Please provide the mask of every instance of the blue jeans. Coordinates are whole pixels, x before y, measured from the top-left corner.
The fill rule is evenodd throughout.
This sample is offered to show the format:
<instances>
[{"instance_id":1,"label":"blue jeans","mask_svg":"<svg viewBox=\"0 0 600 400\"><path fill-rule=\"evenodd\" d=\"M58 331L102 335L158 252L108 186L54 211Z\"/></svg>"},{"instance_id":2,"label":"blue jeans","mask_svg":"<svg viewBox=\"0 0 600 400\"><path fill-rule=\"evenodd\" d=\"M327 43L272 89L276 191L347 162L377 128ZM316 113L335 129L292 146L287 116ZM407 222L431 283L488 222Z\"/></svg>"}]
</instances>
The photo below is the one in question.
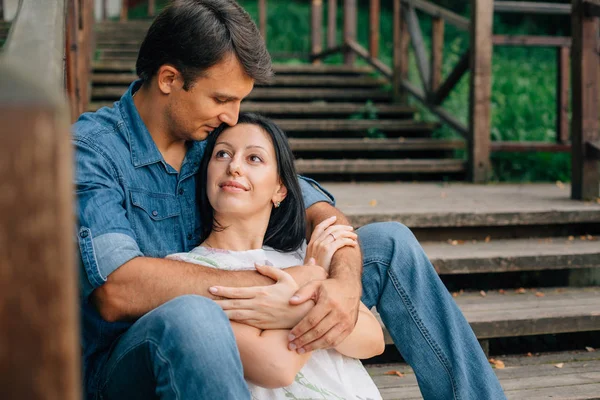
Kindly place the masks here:
<instances>
[{"instance_id":1,"label":"blue jeans","mask_svg":"<svg viewBox=\"0 0 600 400\"><path fill-rule=\"evenodd\" d=\"M197 295L185 295L174 299L162 305L140 318L118 340L101 372L99 398L108 400L117 399L137 400L162 399L214 399L241 400L250 399L250 394L245 382L239 354L229 320L219 306L211 300Z\"/></svg>"},{"instance_id":2,"label":"blue jeans","mask_svg":"<svg viewBox=\"0 0 600 400\"><path fill-rule=\"evenodd\" d=\"M362 301L369 307L376 306L384 323L403 357L415 371L422 395L427 400L464 399L490 400L505 399L502 389L472 330L451 296L443 284L411 231L402 224L390 222L372 224L359 228L358 233L363 252L364 268L362 279L363 287Z\"/></svg>"}]
</instances>

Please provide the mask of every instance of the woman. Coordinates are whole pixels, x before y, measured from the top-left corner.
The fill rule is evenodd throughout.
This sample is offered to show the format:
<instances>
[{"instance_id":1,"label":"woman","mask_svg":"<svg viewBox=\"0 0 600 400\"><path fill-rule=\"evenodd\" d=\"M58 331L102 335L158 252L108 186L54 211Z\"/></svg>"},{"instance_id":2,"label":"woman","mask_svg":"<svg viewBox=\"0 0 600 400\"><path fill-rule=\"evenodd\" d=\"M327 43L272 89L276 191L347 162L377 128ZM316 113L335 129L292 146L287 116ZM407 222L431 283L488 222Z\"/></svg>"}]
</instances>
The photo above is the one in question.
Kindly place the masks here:
<instances>
[{"instance_id":1,"label":"woman","mask_svg":"<svg viewBox=\"0 0 600 400\"><path fill-rule=\"evenodd\" d=\"M254 114L241 114L237 125L233 127L222 126L209 137L201 169L199 193L203 229L202 244L190 252L170 255L169 258L196 263L216 268L237 270L258 268L259 272L294 281L290 275L282 271L268 271L268 265L284 268L300 265L312 259L327 272L333 255L337 249L347 246L357 246L357 236L349 226L334 225L334 217L324 221L314 229L307 247L305 240L304 208L293 162L293 156L284 133L270 121ZM254 399L312 398L327 399L381 399L379 392L358 358L369 358L382 353L384 348L383 334L379 323L362 303L355 329L340 345L333 349L301 354L287 349L289 330L262 330L237 322L231 322L250 389Z\"/></svg>"}]
</instances>

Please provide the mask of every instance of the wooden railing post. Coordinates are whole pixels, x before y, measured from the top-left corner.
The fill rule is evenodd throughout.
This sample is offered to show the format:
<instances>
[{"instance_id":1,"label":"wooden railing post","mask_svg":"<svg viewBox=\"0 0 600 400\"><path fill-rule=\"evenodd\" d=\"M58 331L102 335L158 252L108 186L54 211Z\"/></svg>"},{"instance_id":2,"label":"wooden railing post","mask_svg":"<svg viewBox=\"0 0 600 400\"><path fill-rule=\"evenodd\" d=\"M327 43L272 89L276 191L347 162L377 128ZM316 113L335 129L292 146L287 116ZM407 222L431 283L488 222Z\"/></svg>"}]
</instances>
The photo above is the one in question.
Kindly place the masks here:
<instances>
[{"instance_id":1,"label":"wooden railing post","mask_svg":"<svg viewBox=\"0 0 600 400\"><path fill-rule=\"evenodd\" d=\"M312 0L311 11L311 50L312 54L318 54L322 52L322 38L323 40L322 31L323 7L322 0ZM318 59L313 60L313 64L319 64L320 60Z\"/></svg>"},{"instance_id":2,"label":"wooden railing post","mask_svg":"<svg viewBox=\"0 0 600 400\"><path fill-rule=\"evenodd\" d=\"M4 19L4 0L0 0L0 21L3 21Z\"/></svg>"},{"instance_id":3,"label":"wooden railing post","mask_svg":"<svg viewBox=\"0 0 600 400\"><path fill-rule=\"evenodd\" d=\"M108 17L108 0L102 0L101 7L101 17L102 21L106 21Z\"/></svg>"},{"instance_id":4,"label":"wooden railing post","mask_svg":"<svg viewBox=\"0 0 600 400\"><path fill-rule=\"evenodd\" d=\"M128 20L128 9L129 7L128 0L121 0L121 6L120 17L120 21L123 22Z\"/></svg>"},{"instance_id":5,"label":"wooden railing post","mask_svg":"<svg viewBox=\"0 0 600 400\"><path fill-rule=\"evenodd\" d=\"M344 0L344 45L348 40L356 42L357 15L357 0ZM347 48L344 54L344 63L347 65L353 65L355 61L355 54Z\"/></svg>"},{"instance_id":6,"label":"wooden railing post","mask_svg":"<svg viewBox=\"0 0 600 400\"><path fill-rule=\"evenodd\" d=\"M372 58L378 58L379 54L379 47L380 25L380 0L370 0L369 29L369 53Z\"/></svg>"},{"instance_id":7,"label":"wooden railing post","mask_svg":"<svg viewBox=\"0 0 600 400\"><path fill-rule=\"evenodd\" d=\"M148 0L148 17L154 17L156 12L156 4L155 0Z\"/></svg>"},{"instance_id":8,"label":"wooden railing post","mask_svg":"<svg viewBox=\"0 0 600 400\"><path fill-rule=\"evenodd\" d=\"M393 0L393 91L394 101L400 103L407 103L407 94L401 85L402 80L408 80L408 70L409 44L410 40L409 33L402 14L403 10L401 0Z\"/></svg>"},{"instance_id":9,"label":"wooden railing post","mask_svg":"<svg viewBox=\"0 0 600 400\"><path fill-rule=\"evenodd\" d=\"M330 49L336 46L337 42L336 36L337 32L337 0L328 0L328 20L327 43L329 49Z\"/></svg>"},{"instance_id":10,"label":"wooden railing post","mask_svg":"<svg viewBox=\"0 0 600 400\"><path fill-rule=\"evenodd\" d=\"M431 72L430 81L430 90L432 93L437 91L441 83L442 79L443 50L444 48L444 29L445 27L443 18L438 17L434 17L432 21L432 53L430 74Z\"/></svg>"},{"instance_id":11,"label":"wooden railing post","mask_svg":"<svg viewBox=\"0 0 600 400\"><path fill-rule=\"evenodd\" d=\"M590 200L599 196L600 175L598 161L595 157L598 153L598 148L600 137L598 131L599 105L598 98L599 84L598 80L599 56L597 51L598 41L598 19L585 13L584 0L572 0L572 34L571 67L572 93L572 123L571 128L572 150L572 177L571 198L578 200Z\"/></svg>"},{"instance_id":12,"label":"wooden railing post","mask_svg":"<svg viewBox=\"0 0 600 400\"><path fill-rule=\"evenodd\" d=\"M568 116L569 106L569 98L570 50L568 46L562 46L557 48L557 93L556 128L556 143L565 144L569 141L569 120Z\"/></svg>"},{"instance_id":13,"label":"wooden railing post","mask_svg":"<svg viewBox=\"0 0 600 400\"><path fill-rule=\"evenodd\" d=\"M267 7L266 0L259 0L258 4L259 18L259 29L264 41L265 41L266 44L267 38Z\"/></svg>"},{"instance_id":14,"label":"wooden railing post","mask_svg":"<svg viewBox=\"0 0 600 400\"><path fill-rule=\"evenodd\" d=\"M0 183L2 190L0 201L0 331L0 398L37 400L48 399L74 400L81 399L81 353L79 329L78 283L74 243L72 150L68 114L64 94L65 0L41 1L23 0L0 58Z\"/></svg>"},{"instance_id":15,"label":"wooden railing post","mask_svg":"<svg viewBox=\"0 0 600 400\"><path fill-rule=\"evenodd\" d=\"M72 116L73 121L82 113L87 111L89 100L90 99L92 62L93 42L94 8L94 0L78 0L81 7L79 11L79 19L80 23L78 29L78 49L77 76L79 83L80 96L79 100L78 115Z\"/></svg>"},{"instance_id":16,"label":"wooden railing post","mask_svg":"<svg viewBox=\"0 0 600 400\"><path fill-rule=\"evenodd\" d=\"M490 161L491 89L491 76L493 5L493 0L471 0L471 11L472 9L470 32L470 84L469 107L469 136L468 140L469 148L469 179L479 184L487 181L491 172Z\"/></svg>"}]
</instances>

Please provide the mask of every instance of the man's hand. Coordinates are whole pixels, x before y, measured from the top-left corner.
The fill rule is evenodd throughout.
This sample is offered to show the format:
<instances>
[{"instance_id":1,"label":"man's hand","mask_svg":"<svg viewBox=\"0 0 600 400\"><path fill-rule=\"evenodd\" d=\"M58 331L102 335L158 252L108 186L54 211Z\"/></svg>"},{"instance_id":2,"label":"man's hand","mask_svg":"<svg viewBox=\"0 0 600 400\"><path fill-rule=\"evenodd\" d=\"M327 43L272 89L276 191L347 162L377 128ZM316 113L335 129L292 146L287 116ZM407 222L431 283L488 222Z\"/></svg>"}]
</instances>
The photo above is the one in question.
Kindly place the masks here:
<instances>
[{"instance_id":1,"label":"man's hand","mask_svg":"<svg viewBox=\"0 0 600 400\"><path fill-rule=\"evenodd\" d=\"M353 330L357 320L361 291L360 285L350 285L346 282L335 278L322 281L313 281L302 287L290 301L291 304L301 304L312 299L316 304L301 322L292 329L289 336L290 341L289 350L297 350L300 354L318 349L333 348L342 342Z\"/></svg>"},{"instance_id":2,"label":"man's hand","mask_svg":"<svg viewBox=\"0 0 600 400\"><path fill-rule=\"evenodd\" d=\"M230 320L253 326L260 329L289 329L296 325L308 312L315 304L311 301L298 302L295 306L290 304L290 298L298 291L299 285L293 277L285 271L274 267L256 264L258 272L273 279L276 283L272 285L240 288L226 287L212 287L208 290L214 295L220 296L226 299L216 301L226 313ZM304 284L309 276L313 279L325 279L326 275L324 269L313 264L308 266L293 267L288 270L294 270L294 275L300 275Z\"/></svg>"}]
</instances>

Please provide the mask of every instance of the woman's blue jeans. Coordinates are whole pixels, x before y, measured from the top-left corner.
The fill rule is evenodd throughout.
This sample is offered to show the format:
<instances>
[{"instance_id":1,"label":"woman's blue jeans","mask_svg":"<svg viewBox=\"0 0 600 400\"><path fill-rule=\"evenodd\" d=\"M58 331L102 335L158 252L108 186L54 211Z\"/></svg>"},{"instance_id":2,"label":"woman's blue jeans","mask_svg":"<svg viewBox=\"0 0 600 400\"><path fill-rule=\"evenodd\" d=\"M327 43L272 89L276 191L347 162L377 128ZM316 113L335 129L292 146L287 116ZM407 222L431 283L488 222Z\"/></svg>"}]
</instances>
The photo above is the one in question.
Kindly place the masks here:
<instances>
[{"instance_id":1,"label":"woman's blue jeans","mask_svg":"<svg viewBox=\"0 0 600 400\"><path fill-rule=\"evenodd\" d=\"M403 225L391 222L366 225L358 230L364 259L363 284L363 302L369 307L376 306L386 326L402 355L415 371L423 397L427 400L464 399L488 400L505 399L502 389L470 327L443 284L413 234ZM226 316L214 302L200 296L188 295L171 300L139 319L119 340L102 372L100 399L220 399L243 400L251 398L243 377L243 371L233 333Z\"/></svg>"}]
</instances>

